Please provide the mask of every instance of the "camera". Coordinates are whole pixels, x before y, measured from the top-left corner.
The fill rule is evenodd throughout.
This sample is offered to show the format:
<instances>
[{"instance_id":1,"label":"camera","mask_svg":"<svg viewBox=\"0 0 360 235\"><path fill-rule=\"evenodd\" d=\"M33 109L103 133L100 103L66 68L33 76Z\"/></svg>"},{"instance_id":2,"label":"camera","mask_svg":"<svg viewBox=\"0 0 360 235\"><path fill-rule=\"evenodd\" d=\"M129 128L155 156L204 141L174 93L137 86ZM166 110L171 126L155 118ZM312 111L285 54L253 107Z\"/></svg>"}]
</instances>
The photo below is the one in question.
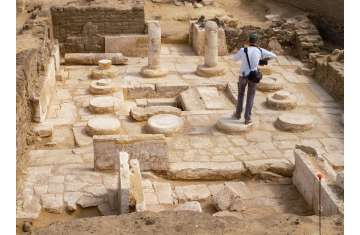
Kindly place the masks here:
<instances>
[{"instance_id":1,"label":"camera","mask_svg":"<svg viewBox=\"0 0 360 235\"><path fill-rule=\"evenodd\" d=\"M268 60L266 59L260 59L259 62L259 66L269 65L268 64Z\"/></svg>"}]
</instances>

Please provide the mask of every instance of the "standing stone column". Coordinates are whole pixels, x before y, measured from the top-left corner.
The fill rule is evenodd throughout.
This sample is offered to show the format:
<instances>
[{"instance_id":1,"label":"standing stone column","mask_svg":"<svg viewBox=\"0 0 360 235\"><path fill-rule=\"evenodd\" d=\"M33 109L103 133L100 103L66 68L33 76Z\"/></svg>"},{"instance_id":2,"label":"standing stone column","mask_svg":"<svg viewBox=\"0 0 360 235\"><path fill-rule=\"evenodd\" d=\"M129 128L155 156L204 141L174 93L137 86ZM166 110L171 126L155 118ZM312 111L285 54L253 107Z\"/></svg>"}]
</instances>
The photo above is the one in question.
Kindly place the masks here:
<instances>
[{"instance_id":1,"label":"standing stone column","mask_svg":"<svg viewBox=\"0 0 360 235\"><path fill-rule=\"evenodd\" d=\"M218 27L215 21L207 21L205 25L205 41L204 62L206 62L202 65L199 65L197 68L196 74L203 77L210 77L222 75L226 72L225 71L224 67L218 64Z\"/></svg>"},{"instance_id":2,"label":"standing stone column","mask_svg":"<svg viewBox=\"0 0 360 235\"><path fill-rule=\"evenodd\" d=\"M149 21L147 22L148 28L148 65L142 68L141 73L142 76L148 78L165 76L168 72L167 70L161 68L160 63L161 41L161 29L159 21Z\"/></svg>"}]
</instances>

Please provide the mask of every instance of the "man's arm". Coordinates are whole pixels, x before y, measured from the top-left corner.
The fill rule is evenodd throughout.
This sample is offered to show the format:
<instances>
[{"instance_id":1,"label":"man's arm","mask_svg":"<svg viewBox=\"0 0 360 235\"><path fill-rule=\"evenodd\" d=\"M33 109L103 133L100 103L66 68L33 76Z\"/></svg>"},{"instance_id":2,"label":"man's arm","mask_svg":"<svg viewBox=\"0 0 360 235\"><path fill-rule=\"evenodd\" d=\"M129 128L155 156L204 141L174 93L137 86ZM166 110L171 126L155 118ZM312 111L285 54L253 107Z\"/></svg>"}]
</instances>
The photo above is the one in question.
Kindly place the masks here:
<instances>
[{"instance_id":1,"label":"man's arm","mask_svg":"<svg viewBox=\"0 0 360 235\"><path fill-rule=\"evenodd\" d=\"M262 52L262 59L273 59L277 57L275 54L265 49L261 48Z\"/></svg>"},{"instance_id":2,"label":"man's arm","mask_svg":"<svg viewBox=\"0 0 360 235\"><path fill-rule=\"evenodd\" d=\"M241 58L241 54L243 50L243 48L241 48L233 57L233 58L235 61L239 61Z\"/></svg>"}]
</instances>

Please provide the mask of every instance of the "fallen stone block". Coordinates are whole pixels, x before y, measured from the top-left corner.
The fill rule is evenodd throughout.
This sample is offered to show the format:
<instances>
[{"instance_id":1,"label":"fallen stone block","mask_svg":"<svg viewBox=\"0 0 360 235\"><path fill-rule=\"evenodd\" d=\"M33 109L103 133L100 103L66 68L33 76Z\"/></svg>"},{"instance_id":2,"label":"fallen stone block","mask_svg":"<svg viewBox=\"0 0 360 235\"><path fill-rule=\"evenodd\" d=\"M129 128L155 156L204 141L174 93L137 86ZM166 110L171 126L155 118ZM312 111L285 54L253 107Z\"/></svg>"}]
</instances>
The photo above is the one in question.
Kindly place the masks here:
<instances>
[{"instance_id":1,"label":"fallen stone block","mask_svg":"<svg viewBox=\"0 0 360 235\"><path fill-rule=\"evenodd\" d=\"M82 207L83 208L94 207L99 205L103 203L104 201L105 200L101 197L96 197L92 195L88 194L84 194L77 200L76 204Z\"/></svg>"},{"instance_id":2,"label":"fallen stone block","mask_svg":"<svg viewBox=\"0 0 360 235\"><path fill-rule=\"evenodd\" d=\"M141 135L115 135L95 136L93 137L94 147L94 163L95 169L101 171L103 170L114 171L119 168L117 160L119 151L123 151L129 154L130 159L137 159L140 164L141 170L165 171L168 166L168 157L167 159L168 149L167 144L165 140L165 136L163 135L139 134Z\"/></svg>"},{"instance_id":3,"label":"fallen stone block","mask_svg":"<svg viewBox=\"0 0 360 235\"><path fill-rule=\"evenodd\" d=\"M142 182L142 177L141 175L139 161L136 159L131 159L130 162L130 173L131 171L130 177L131 195L135 202L134 201L135 207L137 212L144 211L146 210L146 206L145 204L143 188Z\"/></svg>"},{"instance_id":4,"label":"fallen stone block","mask_svg":"<svg viewBox=\"0 0 360 235\"><path fill-rule=\"evenodd\" d=\"M182 202L187 201L203 201L209 199L211 195L209 190L205 184L200 184L198 185L181 186L177 186L176 185L175 190L178 200Z\"/></svg>"},{"instance_id":5,"label":"fallen stone block","mask_svg":"<svg viewBox=\"0 0 360 235\"><path fill-rule=\"evenodd\" d=\"M149 119L151 117L155 115L162 114L171 114L179 116L181 115L181 109L175 108L177 107L167 106L150 106L148 107L135 107L131 109L130 114L132 117L134 119L138 121L145 121Z\"/></svg>"},{"instance_id":6,"label":"fallen stone block","mask_svg":"<svg viewBox=\"0 0 360 235\"><path fill-rule=\"evenodd\" d=\"M65 207L67 211L72 212L77 210L77 202L80 197L81 197L82 193L80 192L65 192L64 195L64 199Z\"/></svg>"},{"instance_id":7,"label":"fallen stone block","mask_svg":"<svg viewBox=\"0 0 360 235\"><path fill-rule=\"evenodd\" d=\"M286 159L265 159L263 160L256 160L244 161L245 168L248 170L251 175L256 175L265 171L273 172L274 173L287 177L291 177L293 172L294 168L293 164L288 160Z\"/></svg>"},{"instance_id":8,"label":"fallen stone block","mask_svg":"<svg viewBox=\"0 0 360 235\"><path fill-rule=\"evenodd\" d=\"M50 213L55 213L59 214L63 212L64 207L63 200L63 195L61 194L44 194L41 196L41 200L42 208L46 211Z\"/></svg>"},{"instance_id":9,"label":"fallen stone block","mask_svg":"<svg viewBox=\"0 0 360 235\"><path fill-rule=\"evenodd\" d=\"M201 204L197 201L191 201L187 202L183 203L185 204L181 204L174 208L174 211L189 211L202 212Z\"/></svg>"},{"instance_id":10,"label":"fallen stone block","mask_svg":"<svg viewBox=\"0 0 360 235\"><path fill-rule=\"evenodd\" d=\"M52 136L53 130L53 126L50 124L42 124L35 126L34 131L36 135L42 138L48 137Z\"/></svg>"},{"instance_id":11,"label":"fallen stone block","mask_svg":"<svg viewBox=\"0 0 360 235\"><path fill-rule=\"evenodd\" d=\"M212 197L214 205L218 210L222 211L230 209L230 208L236 199L240 199L240 197L234 189L225 185L223 185L225 186Z\"/></svg>"},{"instance_id":12,"label":"fallen stone block","mask_svg":"<svg viewBox=\"0 0 360 235\"><path fill-rule=\"evenodd\" d=\"M112 64L115 65L123 65L128 63L128 59L125 57L120 53L66 53L65 56L65 64L70 65L98 65L98 61L104 59L111 60Z\"/></svg>"},{"instance_id":13,"label":"fallen stone block","mask_svg":"<svg viewBox=\"0 0 360 235\"><path fill-rule=\"evenodd\" d=\"M153 182L153 184L159 203L165 205L173 205L174 203L173 194L172 196L172 191L171 187L169 183L157 182Z\"/></svg>"},{"instance_id":14,"label":"fallen stone block","mask_svg":"<svg viewBox=\"0 0 360 235\"><path fill-rule=\"evenodd\" d=\"M124 88L125 97L126 99L130 99L149 98L156 97L155 85L153 84L137 84L135 85L134 85L127 87Z\"/></svg>"},{"instance_id":15,"label":"fallen stone block","mask_svg":"<svg viewBox=\"0 0 360 235\"><path fill-rule=\"evenodd\" d=\"M182 92L183 91L189 88L189 86L187 83L181 82L168 82L164 83L156 83L155 86L156 93L157 97L167 98L171 98L176 96Z\"/></svg>"}]
</instances>

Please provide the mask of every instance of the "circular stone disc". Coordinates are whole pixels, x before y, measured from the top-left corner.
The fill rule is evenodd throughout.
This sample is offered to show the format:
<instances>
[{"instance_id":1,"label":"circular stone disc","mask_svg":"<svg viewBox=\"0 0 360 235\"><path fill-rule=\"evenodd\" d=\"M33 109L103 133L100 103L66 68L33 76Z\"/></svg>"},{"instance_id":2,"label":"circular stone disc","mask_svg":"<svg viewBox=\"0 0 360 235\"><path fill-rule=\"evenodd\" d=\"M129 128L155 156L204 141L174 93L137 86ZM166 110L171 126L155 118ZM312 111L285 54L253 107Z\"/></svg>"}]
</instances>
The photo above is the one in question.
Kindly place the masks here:
<instances>
[{"instance_id":1,"label":"circular stone disc","mask_svg":"<svg viewBox=\"0 0 360 235\"><path fill-rule=\"evenodd\" d=\"M279 78L277 78L273 76L265 76L257 85L257 89L261 91L270 91L279 90L283 88L283 84L280 82Z\"/></svg>"},{"instance_id":2,"label":"circular stone disc","mask_svg":"<svg viewBox=\"0 0 360 235\"><path fill-rule=\"evenodd\" d=\"M237 119L234 119L230 117L223 117L219 119L216 124L217 129L225 133L236 134L238 134L251 130L254 124L247 125L246 126L244 122Z\"/></svg>"},{"instance_id":3,"label":"circular stone disc","mask_svg":"<svg viewBox=\"0 0 360 235\"><path fill-rule=\"evenodd\" d=\"M274 93L272 97L277 100L283 100L289 98L290 94L291 96L290 92L286 91L278 91Z\"/></svg>"},{"instance_id":4,"label":"circular stone disc","mask_svg":"<svg viewBox=\"0 0 360 235\"><path fill-rule=\"evenodd\" d=\"M96 97L91 99L90 101L89 108L92 112L97 113L105 113L114 112L115 106L115 98L111 96L103 96L99 97Z\"/></svg>"},{"instance_id":5,"label":"circular stone disc","mask_svg":"<svg viewBox=\"0 0 360 235\"><path fill-rule=\"evenodd\" d=\"M307 115L298 113L286 113L288 114L283 114L279 116L275 124L276 127L282 130L287 131L291 131L296 132L305 131L310 129L313 127L314 119L311 115Z\"/></svg>"},{"instance_id":6,"label":"circular stone disc","mask_svg":"<svg viewBox=\"0 0 360 235\"><path fill-rule=\"evenodd\" d=\"M93 79L97 79L95 80L110 78L115 78L119 73L118 69L114 68L116 67L110 67L112 68L105 69L97 68L91 71L90 78Z\"/></svg>"},{"instance_id":7,"label":"circular stone disc","mask_svg":"<svg viewBox=\"0 0 360 235\"><path fill-rule=\"evenodd\" d=\"M121 126L119 120L115 118L109 117L98 117L91 119L88 121L86 130L89 136L97 135L107 135L118 134L120 131Z\"/></svg>"},{"instance_id":8,"label":"circular stone disc","mask_svg":"<svg viewBox=\"0 0 360 235\"><path fill-rule=\"evenodd\" d=\"M160 114L152 116L148 120L148 127L150 132L156 134L161 134L170 135L179 132L183 129L184 125L184 122L182 118L178 116L171 114Z\"/></svg>"},{"instance_id":9,"label":"circular stone disc","mask_svg":"<svg viewBox=\"0 0 360 235\"><path fill-rule=\"evenodd\" d=\"M90 83L89 89L90 93L95 94L107 94L113 92L113 87L110 79L99 79L101 80L94 81Z\"/></svg>"},{"instance_id":10,"label":"circular stone disc","mask_svg":"<svg viewBox=\"0 0 360 235\"><path fill-rule=\"evenodd\" d=\"M109 69L111 67L112 63L112 61L107 59L103 59L98 61L98 66L99 64L100 69Z\"/></svg>"},{"instance_id":11,"label":"circular stone disc","mask_svg":"<svg viewBox=\"0 0 360 235\"><path fill-rule=\"evenodd\" d=\"M279 91L274 94L269 95L267 98L266 103L268 107L277 110L289 110L295 108L297 105L297 100L296 96L295 96L290 93L286 91Z\"/></svg>"}]
</instances>

